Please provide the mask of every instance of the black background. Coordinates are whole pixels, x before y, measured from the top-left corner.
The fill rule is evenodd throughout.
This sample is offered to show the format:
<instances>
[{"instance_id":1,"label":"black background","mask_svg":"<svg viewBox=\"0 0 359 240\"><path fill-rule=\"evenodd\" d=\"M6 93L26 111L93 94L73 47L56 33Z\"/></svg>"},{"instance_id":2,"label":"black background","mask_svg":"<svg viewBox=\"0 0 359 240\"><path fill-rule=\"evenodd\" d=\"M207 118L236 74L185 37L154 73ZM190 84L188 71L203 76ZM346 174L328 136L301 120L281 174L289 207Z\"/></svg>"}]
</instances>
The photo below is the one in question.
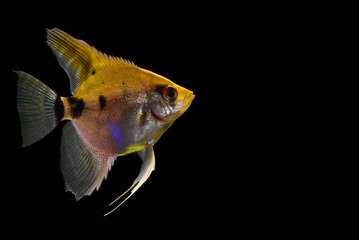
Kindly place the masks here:
<instances>
[{"instance_id":1,"label":"black background","mask_svg":"<svg viewBox=\"0 0 359 240\"><path fill-rule=\"evenodd\" d=\"M4 217L10 226L18 226L34 233L39 233L41 229L48 228L60 231L86 228L86 232L90 232L101 226L114 227L122 233L142 230L137 233L162 229L176 235L201 234L220 223L222 218L227 218L222 201L231 201L231 188L224 188L235 176L221 170L231 166L230 161L238 161L237 150L230 158L226 157L230 142L235 141L238 147L238 117L227 111L227 105L237 104L238 99L232 102L231 98L223 99L223 90L233 95L236 83L235 79L226 79L229 58L226 44L232 40L229 33L233 30L224 28L223 23L217 23L218 17L206 14L196 18L196 11L179 12L177 16L154 14L147 13L144 17L135 11L130 11L137 16L134 20L128 15L82 15L76 19L74 12L62 12L70 18L62 18L55 16L34 16L24 9L12 14L20 21L2 21L2 56L6 60L2 66L3 89L6 93L3 99L3 137L7 139L3 150L2 179L3 185L2 194ZM85 41L108 55L118 56L131 61L139 66L164 76L194 92L196 96L191 106L184 115L180 117L155 145L156 168L146 183L123 205L111 215L103 217L111 208L107 205L128 188L136 177L140 166L140 161L136 154L118 158L108 176L99 190L77 202L72 194L64 191L64 185L59 166L59 146L63 123L42 140L26 148L21 147L22 141L19 120L16 107L16 75L12 70L24 71L36 77L62 96L70 96L69 79L46 44L46 28L57 27L77 38ZM230 133L226 130L223 125L230 125ZM222 232L216 227L210 231Z\"/></svg>"},{"instance_id":2,"label":"black background","mask_svg":"<svg viewBox=\"0 0 359 240\"><path fill-rule=\"evenodd\" d=\"M190 5L156 6L127 6L93 5L85 9L73 9L73 5L62 4L54 5L52 11L39 6L40 11L33 11L33 5L8 9L10 18L2 16L1 23L2 69L2 135L4 140L1 169L3 218L8 226L14 226L36 235L50 228L53 234L77 230L80 234L96 232L103 234L115 232L119 236L128 232L138 236L144 233L171 238L176 237L224 235L231 233L255 235L259 234L282 233L282 229L296 229L296 218L305 207L308 199L296 193L302 191L295 176L302 164L297 161L301 154L299 150L293 150L295 143L292 138L298 126L290 122L295 115L289 110L296 104L289 101L293 86L288 84L288 76L295 63L289 55L296 54L291 40L297 36L282 33L287 30L287 26L277 27L281 20L270 14L258 15L256 7L218 5L194 6ZM177 120L155 145L156 168L144 185L124 204L110 216L102 216L111 209L107 205L129 187L137 175L141 163L136 154L118 158L108 176L99 190L77 202L72 194L64 191L64 185L59 166L59 147L63 123L42 140L26 148L21 148L22 143L19 120L16 107L16 75L12 70L24 71L38 78L62 96L70 96L69 79L46 44L46 28L58 28L108 54L129 60L141 67L162 75L194 92L196 96L188 111ZM300 76L296 73L290 77L295 82Z\"/></svg>"}]
</instances>

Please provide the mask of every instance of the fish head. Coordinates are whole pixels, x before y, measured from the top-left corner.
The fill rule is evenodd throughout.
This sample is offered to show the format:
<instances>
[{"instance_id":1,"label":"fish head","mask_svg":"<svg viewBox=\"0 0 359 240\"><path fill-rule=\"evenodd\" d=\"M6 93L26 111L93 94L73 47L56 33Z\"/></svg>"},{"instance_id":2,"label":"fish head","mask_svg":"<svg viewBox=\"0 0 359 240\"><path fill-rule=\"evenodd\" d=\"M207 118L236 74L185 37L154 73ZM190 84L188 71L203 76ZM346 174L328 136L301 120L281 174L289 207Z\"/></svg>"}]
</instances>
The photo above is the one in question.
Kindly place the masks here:
<instances>
[{"instance_id":1,"label":"fish head","mask_svg":"<svg viewBox=\"0 0 359 240\"><path fill-rule=\"evenodd\" d=\"M170 81L167 81L155 87L155 91L151 91L151 96L149 104L150 108L152 114L157 120L167 122L173 122L185 112L191 104L195 96L193 92Z\"/></svg>"}]
</instances>

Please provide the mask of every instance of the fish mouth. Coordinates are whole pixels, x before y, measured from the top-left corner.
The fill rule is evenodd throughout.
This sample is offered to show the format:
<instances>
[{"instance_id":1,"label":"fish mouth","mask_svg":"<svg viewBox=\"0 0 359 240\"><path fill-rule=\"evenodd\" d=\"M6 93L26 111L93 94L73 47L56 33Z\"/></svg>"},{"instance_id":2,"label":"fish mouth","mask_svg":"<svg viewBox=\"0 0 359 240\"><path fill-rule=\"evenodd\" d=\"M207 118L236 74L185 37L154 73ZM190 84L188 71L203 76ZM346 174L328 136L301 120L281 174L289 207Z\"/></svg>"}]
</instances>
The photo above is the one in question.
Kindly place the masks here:
<instances>
[{"instance_id":1,"label":"fish mouth","mask_svg":"<svg viewBox=\"0 0 359 240\"><path fill-rule=\"evenodd\" d=\"M195 96L191 90L188 94L187 92L187 94L182 102L182 106L183 106L181 110L178 113L177 119L180 116L188 109L192 102Z\"/></svg>"},{"instance_id":2,"label":"fish mouth","mask_svg":"<svg viewBox=\"0 0 359 240\"><path fill-rule=\"evenodd\" d=\"M184 107L185 105L184 109L185 109L184 111L188 109L188 108L191 104L194 98L195 98L195 94L194 96L193 91L190 91L186 96L183 102Z\"/></svg>"}]
</instances>

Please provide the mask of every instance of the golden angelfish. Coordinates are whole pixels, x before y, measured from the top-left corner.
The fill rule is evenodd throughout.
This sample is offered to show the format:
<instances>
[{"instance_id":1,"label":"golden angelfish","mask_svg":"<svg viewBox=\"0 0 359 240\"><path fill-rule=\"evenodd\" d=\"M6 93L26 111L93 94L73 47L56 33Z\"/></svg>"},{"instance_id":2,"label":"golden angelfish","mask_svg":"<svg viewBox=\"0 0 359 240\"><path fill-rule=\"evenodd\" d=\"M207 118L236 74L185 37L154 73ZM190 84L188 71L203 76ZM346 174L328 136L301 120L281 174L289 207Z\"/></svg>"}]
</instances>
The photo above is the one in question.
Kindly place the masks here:
<instances>
[{"instance_id":1,"label":"golden angelfish","mask_svg":"<svg viewBox=\"0 0 359 240\"><path fill-rule=\"evenodd\" d=\"M194 98L193 92L186 89L159 75L139 67L128 61L101 53L83 41L76 39L64 32L56 28L47 31L47 43L70 78L70 90L73 95L69 97L61 97L47 86L35 78L24 72L17 71L18 77L17 105L21 123L21 130L23 138L23 147L28 146L43 138L63 120L69 120L63 128L60 153L61 170L67 190L71 191L78 200L98 189L117 157L137 151L142 161L139 174L130 188L110 205L120 199L125 193L129 193L113 211L131 196L147 179L155 166L155 160L153 146L167 129L187 110Z\"/></svg>"}]
</instances>

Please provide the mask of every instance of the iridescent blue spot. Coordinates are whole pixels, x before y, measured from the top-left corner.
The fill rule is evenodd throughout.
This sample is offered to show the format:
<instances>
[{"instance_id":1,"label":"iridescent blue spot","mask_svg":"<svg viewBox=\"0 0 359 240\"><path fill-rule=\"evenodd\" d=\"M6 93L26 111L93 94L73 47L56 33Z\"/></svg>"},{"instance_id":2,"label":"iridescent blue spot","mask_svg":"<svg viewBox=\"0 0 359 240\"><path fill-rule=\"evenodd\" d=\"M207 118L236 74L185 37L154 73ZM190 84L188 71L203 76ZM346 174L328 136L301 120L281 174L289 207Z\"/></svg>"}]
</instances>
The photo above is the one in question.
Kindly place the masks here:
<instances>
[{"instance_id":1,"label":"iridescent blue spot","mask_svg":"<svg viewBox=\"0 0 359 240\"><path fill-rule=\"evenodd\" d=\"M124 147L123 142L123 137L118 126L115 124L109 123L109 130L111 131L113 140L115 140L120 148L123 148Z\"/></svg>"}]
</instances>

